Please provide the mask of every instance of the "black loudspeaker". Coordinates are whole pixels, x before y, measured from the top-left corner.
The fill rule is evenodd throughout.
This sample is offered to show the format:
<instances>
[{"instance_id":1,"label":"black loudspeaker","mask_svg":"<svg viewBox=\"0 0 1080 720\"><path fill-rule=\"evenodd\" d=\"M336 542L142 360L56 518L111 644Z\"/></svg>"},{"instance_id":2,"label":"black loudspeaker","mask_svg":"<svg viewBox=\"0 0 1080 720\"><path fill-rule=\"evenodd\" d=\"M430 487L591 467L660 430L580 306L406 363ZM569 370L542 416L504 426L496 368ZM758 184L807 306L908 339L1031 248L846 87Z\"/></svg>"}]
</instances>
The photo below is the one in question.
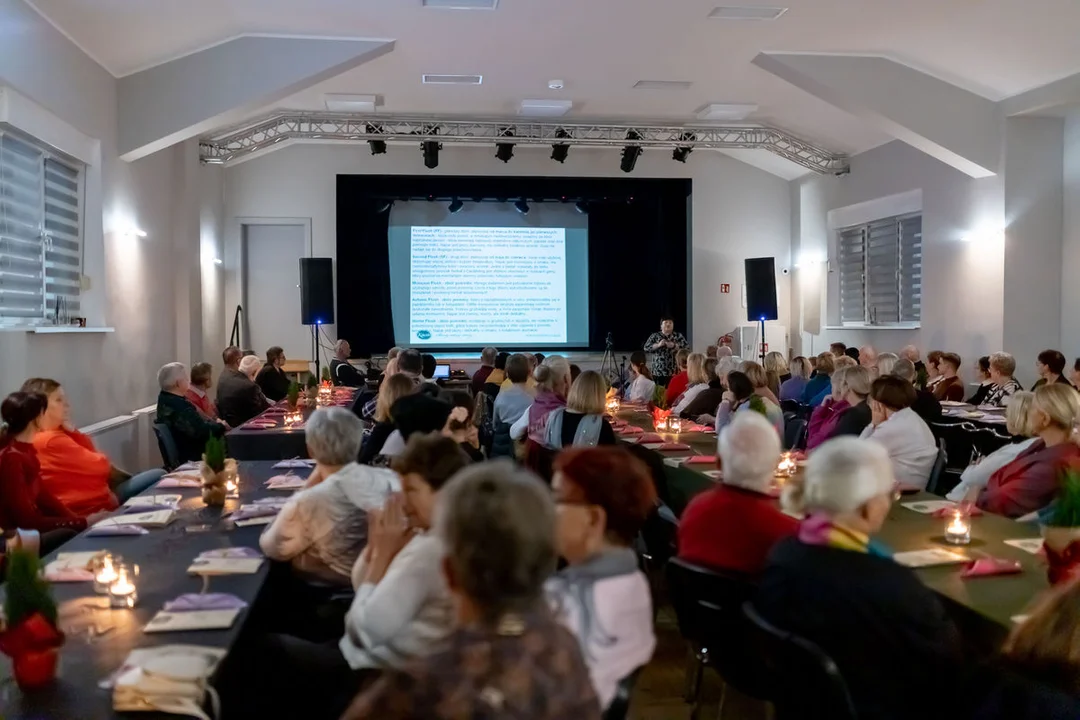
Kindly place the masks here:
<instances>
[{"instance_id":1,"label":"black loudspeaker","mask_svg":"<svg viewBox=\"0 0 1080 720\"><path fill-rule=\"evenodd\" d=\"M331 258L301 258L299 262L300 266L301 320L304 325L334 324L334 305L333 262Z\"/></svg>"},{"instance_id":2,"label":"black loudspeaker","mask_svg":"<svg viewBox=\"0 0 1080 720\"><path fill-rule=\"evenodd\" d=\"M776 289L774 257L766 258L745 259L746 294L748 321L755 322L763 320L778 320L778 307Z\"/></svg>"}]
</instances>

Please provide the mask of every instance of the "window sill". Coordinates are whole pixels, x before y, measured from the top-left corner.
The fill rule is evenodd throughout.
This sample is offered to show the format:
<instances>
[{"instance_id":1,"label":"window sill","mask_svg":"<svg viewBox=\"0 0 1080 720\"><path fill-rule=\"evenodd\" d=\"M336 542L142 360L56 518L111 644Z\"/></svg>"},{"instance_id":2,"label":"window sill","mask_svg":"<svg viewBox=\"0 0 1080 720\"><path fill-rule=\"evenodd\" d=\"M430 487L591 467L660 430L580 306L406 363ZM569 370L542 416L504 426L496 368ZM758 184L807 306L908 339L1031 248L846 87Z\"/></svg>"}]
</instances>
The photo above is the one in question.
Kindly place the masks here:
<instances>
[{"instance_id":1,"label":"window sill","mask_svg":"<svg viewBox=\"0 0 1080 720\"><path fill-rule=\"evenodd\" d=\"M855 324L833 325L824 326L826 330L882 330L886 331L891 330L916 330L921 329L921 324L915 323L905 323L901 324L886 325L876 324Z\"/></svg>"},{"instance_id":2,"label":"window sill","mask_svg":"<svg viewBox=\"0 0 1080 720\"><path fill-rule=\"evenodd\" d=\"M30 332L36 334L83 334L94 333L98 334L115 332L114 327L89 327L67 326L39 326L41 327L23 328L26 332Z\"/></svg>"}]
</instances>

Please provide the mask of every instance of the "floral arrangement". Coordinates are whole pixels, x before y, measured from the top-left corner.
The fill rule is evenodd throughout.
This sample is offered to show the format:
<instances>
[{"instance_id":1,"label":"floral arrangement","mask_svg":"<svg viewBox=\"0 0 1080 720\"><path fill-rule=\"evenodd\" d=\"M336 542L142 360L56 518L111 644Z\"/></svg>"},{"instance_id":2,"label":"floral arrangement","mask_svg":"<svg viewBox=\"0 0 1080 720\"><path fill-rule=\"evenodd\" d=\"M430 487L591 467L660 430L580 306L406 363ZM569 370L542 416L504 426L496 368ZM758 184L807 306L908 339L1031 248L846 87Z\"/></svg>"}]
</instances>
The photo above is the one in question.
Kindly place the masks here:
<instances>
[{"instance_id":1,"label":"floral arrangement","mask_svg":"<svg viewBox=\"0 0 1080 720\"><path fill-rule=\"evenodd\" d=\"M658 408L666 408L667 404L666 397L666 387L661 385L656 385L654 389L653 398L650 404Z\"/></svg>"},{"instance_id":2,"label":"floral arrangement","mask_svg":"<svg viewBox=\"0 0 1080 720\"><path fill-rule=\"evenodd\" d=\"M300 387L299 383L294 381L290 383L287 391L286 398L288 404L291 409L297 407L300 395Z\"/></svg>"},{"instance_id":3,"label":"floral arrangement","mask_svg":"<svg viewBox=\"0 0 1080 720\"><path fill-rule=\"evenodd\" d=\"M324 383L331 383L331 376L330 369L328 366L322 368L321 378Z\"/></svg>"},{"instance_id":4,"label":"floral arrangement","mask_svg":"<svg viewBox=\"0 0 1080 720\"><path fill-rule=\"evenodd\" d=\"M654 407L651 411L653 419L654 428L658 429L662 427L666 427L668 419L672 413L672 409L665 409L658 407Z\"/></svg>"},{"instance_id":5,"label":"floral arrangement","mask_svg":"<svg viewBox=\"0 0 1080 720\"><path fill-rule=\"evenodd\" d=\"M18 549L7 555L7 571L4 604L6 627L0 634L0 651L12 658L14 678L22 690L32 690L46 686L55 679L59 649L65 639L57 624L57 607L51 593L51 587L41 574L40 561L36 553Z\"/></svg>"},{"instance_id":6,"label":"floral arrangement","mask_svg":"<svg viewBox=\"0 0 1080 720\"><path fill-rule=\"evenodd\" d=\"M305 388L310 390L311 389L317 389L319 383L317 377L312 373L308 373L307 377L305 381ZM329 372L328 367L325 371Z\"/></svg>"},{"instance_id":7,"label":"floral arrangement","mask_svg":"<svg viewBox=\"0 0 1080 720\"><path fill-rule=\"evenodd\" d=\"M203 461L200 471L202 483L202 499L207 506L223 506L229 491L228 486L230 481L235 485L237 478L237 465L235 460L227 459L224 439L216 437L211 437L206 444L203 457Z\"/></svg>"},{"instance_id":8,"label":"floral arrangement","mask_svg":"<svg viewBox=\"0 0 1080 720\"><path fill-rule=\"evenodd\" d=\"M1054 502L1039 515L1044 542L1043 551L1046 557L1048 579L1052 585L1066 582L1080 574L1080 464L1074 462L1066 466L1061 472L1059 478L1059 492Z\"/></svg>"}]
</instances>

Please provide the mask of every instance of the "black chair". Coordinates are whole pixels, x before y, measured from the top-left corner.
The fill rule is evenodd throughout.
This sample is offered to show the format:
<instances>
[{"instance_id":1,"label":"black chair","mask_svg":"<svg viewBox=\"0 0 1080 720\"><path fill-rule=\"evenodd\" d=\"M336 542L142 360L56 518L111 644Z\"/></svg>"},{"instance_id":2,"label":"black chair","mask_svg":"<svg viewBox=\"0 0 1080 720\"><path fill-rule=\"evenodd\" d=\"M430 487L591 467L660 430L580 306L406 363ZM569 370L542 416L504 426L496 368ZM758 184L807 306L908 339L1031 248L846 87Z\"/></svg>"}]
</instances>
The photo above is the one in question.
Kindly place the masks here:
<instances>
[{"instance_id":1,"label":"black chair","mask_svg":"<svg viewBox=\"0 0 1080 720\"><path fill-rule=\"evenodd\" d=\"M802 415L802 405L796 400L789 399L787 400L780 400L780 409L786 414L791 413L796 416Z\"/></svg>"},{"instance_id":2,"label":"black chair","mask_svg":"<svg viewBox=\"0 0 1080 720\"><path fill-rule=\"evenodd\" d=\"M166 470L170 471L182 464L179 455L179 451L169 427L162 423L154 423L153 429L157 439L160 453L163 461L163 465Z\"/></svg>"},{"instance_id":3,"label":"black chair","mask_svg":"<svg viewBox=\"0 0 1080 720\"><path fill-rule=\"evenodd\" d=\"M641 671L641 667L633 672L618 683L615 696L602 716L602 720L625 720L628 714L632 695L637 679Z\"/></svg>"},{"instance_id":4,"label":"black chair","mask_svg":"<svg viewBox=\"0 0 1080 720\"><path fill-rule=\"evenodd\" d=\"M768 699L767 679L760 672L759 664L752 661L751 647L745 640L748 628L739 608L756 590L756 579L748 576L705 568L673 557L666 566L668 594L676 613L680 632L689 645L691 661L687 669L685 699L693 705L691 719L696 720L702 711L701 686L705 666L713 667L725 683L718 712L721 716L728 684L753 698Z\"/></svg>"},{"instance_id":5,"label":"black chair","mask_svg":"<svg viewBox=\"0 0 1080 720\"><path fill-rule=\"evenodd\" d=\"M788 450L804 449L806 443L808 427L808 420L799 418L794 418L785 424L784 448Z\"/></svg>"},{"instance_id":6,"label":"black chair","mask_svg":"<svg viewBox=\"0 0 1080 720\"><path fill-rule=\"evenodd\" d=\"M741 609L752 630L751 636L760 651L764 666L763 671L771 691L769 699L773 702L775 720L856 720L857 716L846 683L834 661L819 647L811 641L774 626L759 615L751 602L745 602Z\"/></svg>"},{"instance_id":7,"label":"black chair","mask_svg":"<svg viewBox=\"0 0 1080 720\"><path fill-rule=\"evenodd\" d=\"M940 495L944 495L952 488L944 488L943 481L945 471L947 463L947 455L945 441L942 439L938 439L938 452L937 457L931 471L927 486L927 491L933 494Z\"/></svg>"}]
</instances>

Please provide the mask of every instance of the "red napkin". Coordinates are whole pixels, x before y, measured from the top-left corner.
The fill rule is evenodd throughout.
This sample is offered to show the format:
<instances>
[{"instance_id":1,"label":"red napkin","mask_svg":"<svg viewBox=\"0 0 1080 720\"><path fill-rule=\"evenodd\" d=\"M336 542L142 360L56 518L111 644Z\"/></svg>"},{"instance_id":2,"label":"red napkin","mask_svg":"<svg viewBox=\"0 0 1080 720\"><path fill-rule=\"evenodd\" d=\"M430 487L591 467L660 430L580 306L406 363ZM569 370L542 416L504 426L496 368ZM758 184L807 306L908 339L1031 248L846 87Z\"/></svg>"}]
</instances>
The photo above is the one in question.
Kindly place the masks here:
<instances>
[{"instance_id":1,"label":"red napkin","mask_svg":"<svg viewBox=\"0 0 1080 720\"><path fill-rule=\"evenodd\" d=\"M617 431L619 435L637 435L642 434L646 431L638 427L634 426L628 426Z\"/></svg>"},{"instance_id":2,"label":"red napkin","mask_svg":"<svg viewBox=\"0 0 1080 720\"><path fill-rule=\"evenodd\" d=\"M670 442L666 442L656 449L660 451L684 451L692 449L690 445L684 443Z\"/></svg>"},{"instance_id":3,"label":"red napkin","mask_svg":"<svg viewBox=\"0 0 1080 720\"><path fill-rule=\"evenodd\" d=\"M665 443L664 438L660 435L656 433L643 433L635 442L639 444L660 444Z\"/></svg>"},{"instance_id":4,"label":"red napkin","mask_svg":"<svg viewBox=\"0 0 1080 720\"><path fill-rule=\"evenodd\" d=\"M712 465L716 463L716 456L712 455L698 455L696 456L691 456L684 461L684 464L710 464Z\"/></svg>"},{"instance_id":5,"label":"red napkin","mask_svg":"<svg viewBox=\"0 0 1080 720\"><path fill-rule=\"evenodd\" d=\"M617 430L627 427L627 422L623 420L614 419L614 420L609 421L612 427Z\"/></svg>"},{"instance_id":6,"label":"red napkin","mask_svg":"<svg viewBox=\"0 0 1080 720\"><path fill-rule=\"evenodd\" d=\"M961 574L962 578L982 577L1018 573L1022 572L1022 567L1019 561L1003 558L988 557L978 559L966 565Z\"/></svg>"},{"instance_id":7,"label":"red napkin","mask_svg":"<svg viewBox=\"0 0 1080 720\"><path fill-rule=\"evenodd\" d=\"M953 508L940 508L932 513L932 517L944 519L949 518L956 514L959 509L955 507ZM972 505L962 513L972 517L980 516L984 514L982 510L976 506Z\"/></svg>"},{"instance_id":8,"label":"red napkin","mask_svg":"<svg viewBox=\"0 0 1080 720\"><path fill-rule=\"evenodd\" d=\"M712 426L703 425L699 424L692 424L683 427L683 432L714 432L715 428Z\"/></svg>"}]
</instances>

